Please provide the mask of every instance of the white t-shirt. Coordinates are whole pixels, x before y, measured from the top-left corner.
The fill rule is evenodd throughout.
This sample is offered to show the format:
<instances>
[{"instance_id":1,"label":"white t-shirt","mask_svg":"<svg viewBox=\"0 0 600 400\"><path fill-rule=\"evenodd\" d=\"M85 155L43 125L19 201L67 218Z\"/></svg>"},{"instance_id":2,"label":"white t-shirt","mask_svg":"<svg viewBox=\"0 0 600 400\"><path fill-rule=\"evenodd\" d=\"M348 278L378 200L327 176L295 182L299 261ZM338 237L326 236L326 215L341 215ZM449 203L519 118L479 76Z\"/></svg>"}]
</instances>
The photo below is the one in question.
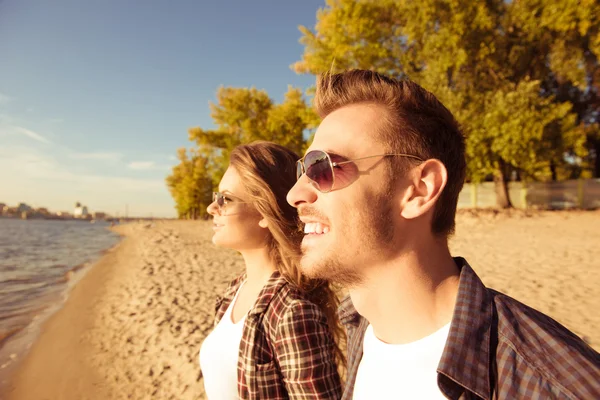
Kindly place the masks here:
<instances>
[{"instance_id":1,"label":"white t-shirt","mask_svg":"<svg viewBox=\"0 0 600 400\"><path fill-rule=\"evenodd\" d=\"M376 338L371 325L368 326L364 337L364 352L357 373L355 384L353 399L363 400L382 399L446 399L437 386L437 370L449 332L450 325L449 323L436 332L424 338L414 342L405 344L387 344Z\"/></svg>"},{"instance_id":2,"label":"white t-shirt","mask_svg":"<svg viewBox=\"0 0 600 400\"><path fill-rule=\"evenodd\" d=\"M246 314L241 320L234 324L232 321L232 310L243 283L242 283L223 316L215 328L206 338L201 346L199 357L200 366L203 374L205 390L208 399L239 399L237 388L237 369L239 354L240 343L242 338L243 330Z\"/></svg>"}]
</instances>

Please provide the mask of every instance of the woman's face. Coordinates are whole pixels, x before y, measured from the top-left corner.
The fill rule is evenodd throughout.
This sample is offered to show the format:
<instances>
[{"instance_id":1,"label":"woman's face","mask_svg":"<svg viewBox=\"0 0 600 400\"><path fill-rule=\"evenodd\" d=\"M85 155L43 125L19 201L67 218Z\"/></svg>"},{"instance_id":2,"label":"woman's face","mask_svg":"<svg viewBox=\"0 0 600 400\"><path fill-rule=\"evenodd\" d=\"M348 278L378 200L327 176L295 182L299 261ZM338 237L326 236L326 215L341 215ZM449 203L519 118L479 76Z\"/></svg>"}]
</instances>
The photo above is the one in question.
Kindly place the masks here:
<instances>
[{"instance_id":1,"label":"woman's face","mask_svg":"<svg viewBox=\"0 0 600 400\"><path fill-rule=\"evenodd\" d=\"M224 197L224 205L219 207L216 200L207 207L208 213L213 216L213 225L214 235L212 240L215 245L241 251L260 248L267 244L268 230L262 216L249 201L246 191L241 183L241 179L238 173L233 167L229 166L222 178L219 185L219 191Z\"/></svg>"}]
</instances>

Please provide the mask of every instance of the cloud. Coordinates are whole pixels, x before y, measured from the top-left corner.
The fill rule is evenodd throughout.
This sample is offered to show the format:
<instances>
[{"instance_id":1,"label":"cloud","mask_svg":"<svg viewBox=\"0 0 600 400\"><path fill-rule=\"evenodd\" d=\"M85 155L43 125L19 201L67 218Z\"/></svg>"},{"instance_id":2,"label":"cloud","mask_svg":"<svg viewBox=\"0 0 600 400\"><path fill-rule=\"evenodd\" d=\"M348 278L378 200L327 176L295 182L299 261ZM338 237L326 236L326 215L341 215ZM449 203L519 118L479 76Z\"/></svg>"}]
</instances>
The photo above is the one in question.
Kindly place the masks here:
<instances>
[{"instance_id":1,"label":"cloud","mask_svg":"<svg viewBox=\"0 0 600 400\"><path fill-rule=\"evenodd\" d=\"M13 124L15 120L14 117L4 113L0 113L0 126L3 125L7 126Z\"/></svg>"},{"instance_id":2,"label":"cloud","mask_svg":"<svg viewBox=\"0 0 600 400\"><path fill-rule=\"evenodd\" d=\"M164 171L168 170L171 166L156 164L155 162L151 161L133 161L128 164L128 168L135 170L146 171L155 170Z\"/></svg>"},{"instance_id":3,"label":"cloud","mask_svg":"<svg viewBox=\"0 0 600 400\"><path fill-rule=\"evenodd\" d=\"M90 160L116 161L122 158L122 154L114 152L91 152L89 153L72 153L69 157L73 159Z\"/></svg>"},{"instance_id":4,"label":"cloud","mask_svg":"<svg viewBox=\"0 0 600 400\"><path fill-rule=\"evenodd\" d=\"M10 96L0 93L0 104L5 104L13 100L12 99Z\"/></svg>"},{"instance_id":5,"label":"cloud","mask_svg":"<svg viewBox=\"0 0 600 400\"><path fill-rule=\"evenodd\" d=\"M156 167L155 163L151 161L133 161L128 164L129 169L140 170L150 170Z\"/></svg>"},{"instance_id":6,"label":"cloud","mask_svg":"<svg viewBox=\"0 0 600 400\"><path fill-rule=\"evenodd\" d=\"M64 119L60 118L54 118L47 120L46 123L51 124L58 124L64 122Z\"/></svg>"},{"instance_id":7,"label":"cloud","mask_svg":"<svg viewBox=\"0 0 600 400\"><path fill-rule=\"evenodd\" d=\"M23 135L40 142L45 143L51 143L50 141L43 136L35 132L25 128L17 126L16 126L12 129L17 133Z\"/></svg>"}]
</instances>

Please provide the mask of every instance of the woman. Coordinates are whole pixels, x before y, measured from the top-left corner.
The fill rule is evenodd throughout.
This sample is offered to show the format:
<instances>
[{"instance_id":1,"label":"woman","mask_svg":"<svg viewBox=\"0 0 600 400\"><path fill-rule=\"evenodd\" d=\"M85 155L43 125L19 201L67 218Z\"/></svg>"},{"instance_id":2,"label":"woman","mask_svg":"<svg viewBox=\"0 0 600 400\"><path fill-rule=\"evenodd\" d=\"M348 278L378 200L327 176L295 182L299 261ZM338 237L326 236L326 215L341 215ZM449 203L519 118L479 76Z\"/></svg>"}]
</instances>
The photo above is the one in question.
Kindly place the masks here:
<instances>
[{"instance_id":1,"label":"woman","mask_svg":"<svg viewBox=\"0 0 600 400\"><path fill-rule=\"evenodd\" d=\"M267 142L256 142L238 147L231 154L229 167L222 178L219 188L207 210L213 216L214 244L240 251L245 263L245 273L231 282L223 297L217 300L215 327L202 344L200 352L200 362L208 399L337 399L341 397L341 386L337 363L343 364L343 356L338 344L343 334L337 320L337 298L326 282L306 279L299 271L299 252L302 233L298 228L297 211L286 202L286 195L296 180L296 154L282 146Z\"/></svg>"}]
</instances>

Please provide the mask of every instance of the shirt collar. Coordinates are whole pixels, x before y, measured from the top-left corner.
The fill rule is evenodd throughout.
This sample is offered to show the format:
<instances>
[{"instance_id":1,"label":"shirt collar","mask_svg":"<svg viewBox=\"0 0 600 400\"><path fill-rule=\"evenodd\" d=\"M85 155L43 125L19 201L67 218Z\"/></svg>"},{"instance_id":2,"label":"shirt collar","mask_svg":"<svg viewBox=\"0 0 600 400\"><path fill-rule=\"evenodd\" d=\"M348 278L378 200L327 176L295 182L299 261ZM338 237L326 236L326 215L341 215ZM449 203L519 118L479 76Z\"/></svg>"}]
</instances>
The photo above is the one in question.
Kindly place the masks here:
<instances>
[{"instance_id":1,"label":"shirt collar","mask_svg":"<svg viewBox=\"0 0 600 400\"><path fill-rule=\"evenodd\" d=\"M285 279L279 271L275 271L271 276L259 294L257 299L252 309L250 310L249 315L255 315L260 314L265 312L271 301L275 296L287 283Z\"/></svg>"},{"instance_id":2,"label":"shirt collar","mask_svg":"<svg viewBox=\"0 0 600 400\"><path fill-rule=\"evenodd\" d=\"M362 317L357 311L354 306L351 299L350 295L346 295L342 300L338 308L338 317L341 323L347 327L347 329L350 326L357 327Z\"/></svg>"},{"instance_id":3,"label":"shirt collar","mask_svg":"<svg viewBox=\"0 0 600 400\"><path fill-rule=\"evenodd\" d=\"M460 270L459 287L448 338L438 368L438 372L449 379L439 378L440 387L451 393L458 391L457 384L485 399L489 399L491 394L490 369L495 357L495 349L491 349L494 317L493 300L489 291L464 258L456 257L455 261Z\"/></svg>"},{"instance_id":4,"label":"shirt collar","mask_svg":"<svg viewBox=\"0 0 600 400\"><path fill-rule=\"evenodd\" d=\"M273 298L287 282L280 272L275 271L261 290L252 308L249 312L249 315L254 315L263 313L267 308ZM245 272L231 282L222 296L217 296L216 301L216 310L224 313L226 307L230 304L242 283L246 280L247 276Z\"/></svg>"},{"instance_id":5,"label":"shirt collar","mask_svg":"<svg viewBox=\"0 0 600 400\"><path fill-rule=\"evenodd\" d=\"M218 314L223 313L226 311L220 309L225 305L229 305L236 293L241 284L246 278L246 273L242 273L236 278L230 282L223 295L217 295L215 301L215 306L217 313L217 320L223 315Z\"/></svg>"}]
</instances>

